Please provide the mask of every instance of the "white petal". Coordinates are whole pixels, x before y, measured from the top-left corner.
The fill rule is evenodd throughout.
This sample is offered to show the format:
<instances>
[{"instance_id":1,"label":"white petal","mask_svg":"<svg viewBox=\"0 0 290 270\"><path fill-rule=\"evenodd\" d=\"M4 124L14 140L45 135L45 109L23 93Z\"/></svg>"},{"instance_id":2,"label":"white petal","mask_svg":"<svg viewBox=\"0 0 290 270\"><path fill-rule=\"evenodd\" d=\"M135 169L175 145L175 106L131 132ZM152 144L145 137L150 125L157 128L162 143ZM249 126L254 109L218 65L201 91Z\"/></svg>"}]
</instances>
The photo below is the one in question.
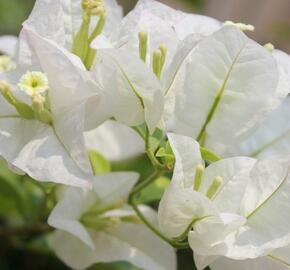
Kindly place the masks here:
<instances>
[{"instance_id":1,"label":"white petal","mask_svg":"<svg viewBox=\"0 0 290 270\"><path fill-rule=\"evenodd\" d=\"M134 10L135 13L146 11L151 13L165 21L169 23L173 27L177 34L180 40L184 39L187 36L191 34L200 34L204 35L209 34L217 30L221 27L221 23L214 19L206 16L199 15L186 13L179 10L176 10L157 1L151 0L139 0L137 5Z\"/></svg>"},{"instance_id":2,"label":"white petal","mask_svg":"<svg viewBox=\"0 0 290 270\"><path fill-rule=\"evenodd\" d=\"M233 213L240 214L240 206L248 183L251 170L255 164L257 160L251 158L243 157L238 157L234 158L224 159L211 164L206 168L201 187L200 192L206 194L215 177L219 176L223 178L223 182L216 195L211 199L219 210L221 212Z\"/></svg>"},{"instance_id":3,"label":"white petal","mask_svg":"<svg viewBox=\"0 0 290 270\"><path fill-rule=\"evenodd\" d=\"M148 47L147 62L150 67L152 60L151 56L154 50L158 49L161 44L165 45L168 51L165 63L165 67L170 63L172 56L175 52L179 41L177 36L172 26L166 21L146 10L133 10L129 15L124 18L120 32L118 38L115 42L117 47L123 48L129 51L135 55L139 57L139 41L138 34L143 31L148 33Z\"/></svg>"},{"instance_id":4,"label":"white petal","mask_svg":"<svg viewBox=\"0 0 290 270\"><path fill-rule=\"evenodd\" d=\"M68 185L79 186L88 186L91 179L90 176L83 173L72 159L69 154L57 138L52 128L37 121L28 120L24 120L20 118L4 118L6 119L1 119L0 140L1 147L0 154L3 158L16 167L30 175L31 177L40 181L51 181Z\"/></svg>"},{"instance_id":5,"label":"white petal","mask_svg":"<svg viewBox=\"0 0 290 270\"><path fill-rule=\"evenodd\" d=\"M96 176L93 185L94 190L97 195L101 201L107 204L120 203L120 202L125 203L132 189L136 183L139 177L139 173L129 172L117 172L115 173L111 173L99 176Z\"/></svg>"},{"instance_id":6,"label":"white petal","mask_svg":"<svg viewBox=\"0 0 290 270\"><path fill-rule=\"evenodd\" d=\"M284 97L288 94L290 93L290 85L289 87L290 81L290 56L287 54L279 50L274 50L273 53L273 55L276 61L278 66L279 76L278 91L281 96ZM274 107L276 105L275 103Z\"/></svg>"},{"instance_id":7,"label":"white petal","mask_svg":"<svg viewBox=\"0 0 290 270\"><path fill-rule=\"evenodd\" d=\"M253 128L263 117L274 97L276 98L276 89L278 77L276 63L271 54L262 47L248 38L235 27L225 27L210 36L205 38L198 44L198 48L192 53L186 76L187 80L178 95L175 108L175 122L177 126L176 132L185 133L194 137L200 137L203 133L203 129L206 133L206 141L205 145L212 149L212 142L219 142L226 145L236 142ZM221 99L217 103L216 94L221 93ZM178 128L179 124L182 128Z\"/></svg>"},{"instance_id":8,"label":"white petal","mask_svg":"<svg viewBox=\"0 0 290 270\"><path fill-rule=\"evenodd\" d=\"M50 246L57 256L60 259L68 266L72 269L81 270L86 268L92 265L96 262L96 258L95 249L91 248L78 238L64 231L58 230L54 232L49 242ZM108 239L103 239L106 240Z\"/></svg>"},{"instance_id":9,"label":"white petal","mask_svg":"<svg viewBox=\"0 0 290 270\"><path fill-rule=\"evenodd\" d=\"M69 188L64 194L64 198L60 200L51 213L48 219L48 224L53 227L69 233L76 237L88 246L94 250L94 244L88 231L79 221L82 215L89 207L95 203L97 199L96 195L92 191L73 188Z\"/></svg>"},{"instance_id":10,"label":"white petal","mask_svg":"<svg viewBox=\"0 0 290 270\"><path fill-rule=\"evenodd\" d=\"M192 187L187 188L183 188L173 182L165 192L160 202L158 212L158 218L160 227L163 232L170 237L178 237L180 236L192 227L194 222L207 216L213 215L217 215L218 211L210 200L202 194L194 191Z\"/></svg>"},{"instance_id":11,"label":"white petal","mask_svg":"<svg viewBox=\"0 0 290 270\"><path fill-rule=\"evenodd\" d=\"M189 14L186 16L176 25L175 26L175 31L177 32L179 39L183 40L185 38L190 34L194 34L209 35L218 30L222 27L222 24L218 21L213 18L206 16L195 14Z\"/></svg>"},{"instance_id":12,"label":"white petal","mask_svg":"<svg viewBox=\"0 0 290 270\"><path fill-rule=\"evenodd\" d=\"M14 36L8 35L4 36L0 36L0 53L3 54L13 57L15 57L17 42L18 42L18 38Z\"/></svg>"},{"instance_id":13,"label":"white petal","mask_svg":"<svg viewBox=\"0 0 290 270\"><path fill-rule=\"evenodd\" d=\"M274 155L286 155L290 153L290 146L289 142L290 130L290 124L289 120L290 116L290 99L288 96L284 101L274 112L270 114L268 118L261 124L255 133L250 136L247 140L227 151L224 155L239 155L239 154L252 156L256 156L260 158L273 156Z\"/></svg>"},{"instance_id":14,"label":"white petal","mask_svg":"<svg viewBox=\"0 0 290 270\"><path fill-rule=\"evenodd\" d=\"M163 111L163 97L160 84L158 80L147 68L143 62L129 53L123 50L104 50L98 52L98 58L99 62L95 65L95 69L93 72L97 80L99 80L99 76L101 71L104 86L108 99L109 106L113 109L113 114L116 119L129 125L137 125L142 124L144 120L148 126L150 131L153 132L161 119Z\"/></svg>"},{"instance_id":15,"label":"white petal","mask_svg":"<svg viewBox=\"0 0 290 270\"><path fill-rule=\"evenodd\" d=\"M203 165L203 161L201 155L198 143L193 139L185 136L172 133L168 133L168 138L174 154L175 158L175 166L172 181L179 184L180 186L187 187L192 187L193 185L196 169L197 165Z\"/></svg>"},{"instance_id":16,"label":"white petal","mask_svg":"<svg viewBox=\"0 0 290 270\"><path fill-rule=\"evenodd\" d=\"M272 259L268 257L261 257L261 258L249 260L233 260L225 258L220 258L210 265L211 270L233 270L231 269L240 270L262 270L260 269L267 270L288 270L289 266L281 264L280 262Z\"/></svg>"},{"instance_id":17,"label":"white petal","mask_svg":"<svg viewBox=\"0 0 290 270\"><path fill-rule=\"evenodd\" d=\"M233 236L240 227L246 223L246 219L241 216L233 214L221 214L218 216L210 216L196 222L194 226L194 230L189 232L188 239L190 245L194 252L200 255L204 256L208 256L221 254L225 254L231 246L231 240Z\"/></svg>"},{"instance_id":18,"label":"white petal","mask_svg":"<svg viewBox=\"0 0 290 270\"><path fill-rule=\"evenodd\" d=\"M266 255L273 250L284 246L290 244L290 230L289 226L290 214L289 198L290 190L289 165L289 159L279 160L273 158L268 160L258 162L253 169L248 186L245 193L245 196L242 202L242 210L247 218L247 224L239 232L233 248L227 256L237 259L254 258Z\"/></svg>"},{"instance_id":19,"label":"white petal","mask_svg":"<svg viewBox=\"0 0 290 270\"><path fill-rule=\"evenodd\" d=\"M67 7L69 6L64 4L63 7L61 3L65 1L43 0L37 0L31 13L27 21L23 24L28 26L36 32L43 37L45 37L54 41L61 46L65 47L66 39L66 31L72 21L67 17L66 17L64 13L63 8ZM68 3L73 2L69 0ZM66 20L66 26L64 23ZM20 51L21 54L21 48Z\"/></svg>"},{"instance_id":20,"label":"white petal","mask_svg":"<svg viewBox=\"0 0 290 270\"><path fill-rule=\"evenodd\" d=\"M118 122L109 120L107 121L96 129L86 133L85 136L87 149L91 149L96 150L106 157L109 161L116 161L125 160L139 155L145 152L145 148L143 139L134 131L130 128Z\"/></svg>"},{"instance_id":21,"label":"white petal","mask_svg":"<svg viewBox=\"0 0 290 270\"><path fill-rule=\"evenodd\" d=\"M171 130L170 121L169 123L171 117L174 110L175 103L176 97L183 86L184 82L186 79L186 75L187 65L190 61L190 56L193 51L197 46L198 42L203 38L199 35L191 35L180 43L176 53L173 58L171 63L168 68L164 71L164 75L162 77L162 84L163 90L165 97L165 119L167 122L167 130Z\"/></svg>"},{"instance_id":22,"label":"white petal","mask_svg":"<svg viewBox=\"0 0 290 270\"><path fill-rule=\"evenodd\" d=\"M122 224L111 231L98 232L90 231L92 239L94 240L95 247L95 251L82 244L79 240L66 233L58 232L55 235L53 241L53 247L56 252L57 256L61 258L65 263L74 269L84 269L95 263L99 262L128 261L137 266L145 270L176 270L176 259L174 249L154 235L148 228L143 225L127 224Z\"/></svg>"}]
</instances>

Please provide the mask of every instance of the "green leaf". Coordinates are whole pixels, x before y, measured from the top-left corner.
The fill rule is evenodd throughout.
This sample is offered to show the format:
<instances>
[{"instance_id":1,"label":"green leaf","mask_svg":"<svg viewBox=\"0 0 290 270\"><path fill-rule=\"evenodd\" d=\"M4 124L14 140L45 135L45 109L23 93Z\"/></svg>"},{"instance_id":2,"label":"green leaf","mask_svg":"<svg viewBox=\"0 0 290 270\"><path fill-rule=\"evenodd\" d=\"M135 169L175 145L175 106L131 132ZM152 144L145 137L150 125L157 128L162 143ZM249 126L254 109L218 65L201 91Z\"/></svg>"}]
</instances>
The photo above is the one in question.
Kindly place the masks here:
<instances>
[{"instance_id":1,"label":"green leaf","mask_svg":"<svg viewBox=\"0 0 290 270\"><path fill-rule=\"evenodd\" d=\"M11 172L3 161L1 161L0 164L0 215L5 215L12 214L16 212L20 213L23 209L23 197L20 182L22 177L15 174Z\"/></svg>"},{"instance_id":2,"label":"green leaf","mask_svg":"<svg viewBox=\"0 0 290 270\"><path fill-rule=\"evenodd\" d=\"M141 270L143 269L138 268L127 262L116 262L112 263L99 263L88 269L91 270Z\"/></svg>"},{"instance_id":3,"label":"green leaf","mask_svg":"<svg viewBox=\"0 0 290 270\"><path fill-rule=\"evenodd\" d=\"M200 147L201 154L203 159L210 162L215 162L221 160L221 158L213 152L212 152L209 150L203 147Z\"/></svg>"},{"instance_id":4,"label":"green leaf","mask_svg":"<svg viewBox=\"0 0 290 270\"><path fill-rule=\"evenodd\" d=\"M95 175L97 175L110 172L111 170L111 166L108 160L102 155L98 152L94 150L89 150L89 157L94 174Z\"/></svg>"},{"instance_id":5,"label":"green leaf","mask_svg":"<svg viewBox=\"0 0 290 270\"><path fill-rule=\"evenodd\" d=\"M156 180L150 185L146 188L140 193L140 197L138 198L138 202L143 204L153 202L160 200L165 190L168 186L170 182L170 180L166 177L162 176L164 177L160 177Z\"/></svg>"}]
</instances>

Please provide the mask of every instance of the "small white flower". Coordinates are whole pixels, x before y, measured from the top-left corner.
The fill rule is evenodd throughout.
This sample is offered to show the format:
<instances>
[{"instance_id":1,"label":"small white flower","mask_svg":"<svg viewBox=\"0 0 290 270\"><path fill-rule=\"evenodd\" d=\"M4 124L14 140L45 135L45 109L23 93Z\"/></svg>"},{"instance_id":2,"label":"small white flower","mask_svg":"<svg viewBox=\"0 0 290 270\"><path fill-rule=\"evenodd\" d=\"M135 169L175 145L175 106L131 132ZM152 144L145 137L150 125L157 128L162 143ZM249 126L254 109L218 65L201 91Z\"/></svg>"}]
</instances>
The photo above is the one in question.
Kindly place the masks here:
<instances>
[{"instance_id":1,"label":"small white flower","mask_svg":"<svg viewBox=\"0 0 290 270\"><path fill-rule=\"evenodd\" d=\"M27 71L20 79L19 83L18 85L21 90L25 92L30 96L41 94L45 93L49 88L48 78L47 77L44 73L37 71Z\"/></svg>"}]
</instances>

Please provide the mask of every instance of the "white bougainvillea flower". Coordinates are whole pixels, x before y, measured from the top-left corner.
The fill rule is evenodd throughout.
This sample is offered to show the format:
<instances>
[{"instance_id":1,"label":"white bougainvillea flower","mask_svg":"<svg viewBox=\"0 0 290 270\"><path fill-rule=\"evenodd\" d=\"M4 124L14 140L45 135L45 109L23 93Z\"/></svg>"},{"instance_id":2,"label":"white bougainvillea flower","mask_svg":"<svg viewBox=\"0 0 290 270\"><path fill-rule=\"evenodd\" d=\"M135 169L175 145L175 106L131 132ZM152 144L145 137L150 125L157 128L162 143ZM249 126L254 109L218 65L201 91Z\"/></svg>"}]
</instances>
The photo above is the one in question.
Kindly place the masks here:
<instances>
[{"instance_id":1,"label":"white bougainvillea flower","mask_svg":"<svg viewBox=\"0 0 290 270\"><path fill-rule=\"evenodd\" d=\"M252 259L268 255L276 249L287 246L290 241L289 219L290 219L288 202L290 181L289 172L289 159L279 159L275 158L259 161L252 158L240 157L225 159L211 164L205 169L202 161L198 143L193 138L173 134L169 134L169 138L176 160L172 182L161 201L159 209L159 223L164 232L171 237L188 237L189 243L195 254L195 261L199 269L203 269L220 256L238 260Z\"/></svg>"},{"instance_id":2,"label":"white bougainvillea flower","mask_svg":"<svg viewBox=\"0 0 290 270\"><path fill-rule=\"evenodd\" d=\"M278 70L277 66L282 68L279 62L264 48L244 35L237 27L227 26L198 42L193 39L187 44L188 40L184 41L183 49L178 53L173 61L174 65L166 80L168 86L165 87L167 119L167 126L169 130L196 138L202 145L211 149L220 154L224 152L226 147L238 143L247 137L265 117L265 116L282 102L289 90L282 81L285 76ZM185 71L178 75L181 65L183 64L186 59Z\"/></svg>"},{"instance_id":3,"label":"white bougainvillea flower","mask_svg":"<svg viewBox=\"0 0 290 270\"><path fill-rule=\"evenodd\" d=\"M21 31L21 39L25 39L27 58L23 59L15 71L6 72L1 74L1 93L0 100L1 104L0 115L1 126L0 139L0 155L10 164L28 174L33 178L42 181L50 181L79 186L88 185L92 176L92 172L83 135L86 124L87 113L92 111L102 102L101 93L97 94L98 86L91 80L81 62L73 55L58 47L53 43L44 39L26 27ZM108 117L103 114L95 114L94 119L100 123Z\"/></svg>"},{"instance_id":4,"label":"white bougainvillea flower","mask_svg":"<svg viewBox=\"0 0 290 270\"><path fill-rule=\"evenodd\" d=\"M112 161L118 161L125 160L136 157L140 155L145 153L145 149L144 140L133 130L127 126L120 123L116 121L109 120L95 129L85 133L85 139L87 148L90 149L95 150L102 154L107 160Z\"/></svg>"},{"instance_id":5,"label":"white bougainvillea flower","mask_svg":"<svg viewBox=\"0 0 290 270\"><path fill-rule=\"evenodd\" d=\"M108 49L98 51L98 57L95 66L91 72L96 81L100 82L107 98L108 107L111 108L111 112L115 119L128 125L133 126L141 125L145 121L151 133L153 132L160 122L163 114L163 97L159 80L154 75L139 58L133 55L126 50Z\"/></svg>"},{"instance_id":6,"label":"white bougainvillea flower","mask_svg":"<svg viewBox=\"0 0 290 270\"><path fill-rule=\"evenodd\" d=\"M238 261L225 258L221 258L217 260L210 266L212 270L230 270L234 269L239 270L246 270L251 269L256 270L260 269L267 270L288 270L290 265L290 260L289 256L290 252L290 246L284 248L278 249L271 253L270 255L256 259Z\"/></svg>"},{"instance_id":7,"label":"white bougainvillea flower","mask_svg":"<svg viewBox=\"0 0 290 270\"><path fill-rule=\"evenodd\" d=\"M62 260L70 267L74 269L85 269L93 264L100 262L127 261L145 270L176 270L176 258L174 250L167 244L154 235L146 226L142 224L131 209L126 203L128 195L138 178L138 174L123 172L121 173L113 173L105 175L101 175L95 178L92 191L71 188L67 191L51 213L48 221L50 225L58 229L54 234L51 241L51 245L58 257ZM139 209L152 220L156 220L156 215L154 211L144 206Z\"/></svg>"},{"instance_id":8,"label":"white bougainvillea flower","mask_svg":"<svg viewBox=\"0 0 290 270\"><path fill-rule=\"evenodd\" d=\"M83 20L82 0L77 0L37 0L33 10L28 19L23 24L28 26L41 36L55 42L60 46L64 47L70 51L72 50L72 45L75 37L79 30ZM118 27L121 21L123 13L121 6L119 6L115 0L103 0L104 7L106 11L106 22L103 34L109 38L117 27ZM98 18L93 18L90 27L92 32L97 23Z\"/></svg>"}]
</instances>

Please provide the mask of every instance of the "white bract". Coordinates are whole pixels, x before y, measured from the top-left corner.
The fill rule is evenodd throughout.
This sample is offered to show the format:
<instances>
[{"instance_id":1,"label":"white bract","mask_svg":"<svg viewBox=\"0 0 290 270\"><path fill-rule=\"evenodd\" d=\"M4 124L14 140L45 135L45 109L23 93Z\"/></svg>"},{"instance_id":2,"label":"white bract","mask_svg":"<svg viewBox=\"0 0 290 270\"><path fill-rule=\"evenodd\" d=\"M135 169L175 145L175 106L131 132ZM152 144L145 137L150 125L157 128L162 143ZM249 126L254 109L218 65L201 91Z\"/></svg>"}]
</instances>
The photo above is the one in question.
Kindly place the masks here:
<instances>
[{"instance_id":1,"label":"white bract","mask_svg":"<svg viewBox=\"0 0 290 270\"><path fill-rule=\"evenodd\" d=\"M52 239L51 244L58 257L64 261L67 265L74 269L85 269L95 263L102 262L122 261L126 260L145 270L176 270L176 260L173 248L154 235L150 231L137 217L134 212L126 203L130 191L138 179L138 174L123 172L97 176L94 181L92 191L70 188L64 195L50 215L48 222L52 226L58 229L54 234ZM141 205L140 210L154 222L156 221L156 213L148 207Z\"/></svg>"},{"instance_id":2,"label":"white bract","mask_svg":"<svg viewBox=\"0 0 290 270\"><path fill-rule=\"evenodd\" d=\"M93 76L103 87L106 97L107 105L111 110L112 115L119 121L131 126L136 126L141 124L145 121L151 133L152 133L159 124L163 114L163 96L161 90L161 86L158 80L150 70L148 70L144 63L137 57L124 50L107 49L99 51L96 63L92 71Z\"/></svg>"},{"instance_id":3,"label":"white bract","mask_svg":"<svg viewBox=\"0 0 290 270\"><path fill-rule=\"evenodd\" d=\"M289 88L285 84L285 71L280 71L287 66L280 60L283 58L288 64L287 68L289 73L289 60L285 54L280 58L274 57L264 48L244 35L237 27L225 26L220 30L199 41L192 37L186 39L173 60L171 69L165 75L166 112L165 116L168 130L190 136L198 140L202 145L211 149L220 154L224 154L227 147L238 144L246 138L266 116L270 112L279 105L289 92Z\"/></svg>"},{"instance_id":4,"label":"white bract","mask_svg":"<svg viewBox=\"0 0 290 270\"><path fill-rule=\"evenodd\" d=\"M289 158L281 159L274 158L260 161L245 157L240 157L225 159L211 164L204 170L198 143L193 139L181 135L169 134L169 138L176 160L172 182L161 201L159 211L159 223L164 232L171 237L188 237L189 243L195 254L195 261L199 269L202 269L220 256L226 257L238 260L253 259L271 254L275 249L287 246L290 241L289 218L289 195L290 189Z\"/></svg>"},{"instance_id":5,"label":"white bract","mask_svg":"<svg viewBox=\"0 0 290 270\"><path fill-rule=\"evenodd\" d=\"M281 105L272 113L265 120L251 136L244 141L239 144L234 146L230 149L228 149L225 155L230 156L234 156L237 154L241 154L249 156L254 156L260 158L268 157L273 156L285 155L290 153L290 146L289 142L290 138L290 125L289 121L290 115L290 100L288 96Z\"/></svg>"},{"instance_id":6,"label":"white bract","mask_svg":"<svg viewBox=\"0 0 290 270\"><path fill-rule=\"evenodd\" d=\"M207 35L219 29L222 25L217 20L204 16L186 13L171 8L155 0L139 0L134 9L126 16L115 30L113 35L108 39L106 35L101 35L94 41L93 46L96 48L110 47L121 48L128 50L133 54L138 55L139 51L139 33L144 32L148 35L147 59L151 60L154 50L158 49L161 44L164 44L168 50L168 55L167 64L169 63L171 58L175 52L179 42L192 33L197 34Z\"/></svg>"},{"instance_id":7,"label":"white bract","mask_svg":"<svg viewBox=\"0 0 290 270\"><path fill-rule=\"evenodd\" d=\"M289 258L290 250L290 246L286 246L288 247L278 249L271 253L270 255L256 259L246 260L241 261L226 259L228 258L222 258L215 261L211 266L211 270L230 270L234 269L239 270L249 270L247 269L256 270L261 270L259 269L268 270L288 270L290 265L290 256Z\"/></svg>"},{"instance_id":8,"label":"white bract","mask_svg":"<svg viewBox=\"0 0 290 270\"><path fill-rule=\"evenodd\" d=\"M102 96L97 85L91 80L81 62L73 55L67 52L48 40L42 38L31 30L26 27L21 31L20 44L25 45L22 49L29 57L21 59L15 71L6 72L1 74L0 119L1 124L0 141L1 146L0 154L8 163L26 173L35 179L42 181L50 181L72 185L81 186L88 185L92 177L92 172L83 135L86 125L87 114L97 110L102 101ZM107 114L94 114L94 121L101 123L107 118Z\"/></svg>"},{"instance_id":9,"label":"white bract","mask_svg":"<svg viewBox=\"0 0 290 270\"><path fill-rule=\"evenodd\" d=\"M145 153L145 147L143 139L133 130L127 126L120 123L116 121L109 120L104 123L95 129L85 133L85 139L87 148L90 149L95 150L102 154L107 160L114 162L135 158Z\"/></svg>"},{"instance_id":10,"label":"white bract","mask_svg":"<svg viewBox=\"0 0 290 270\"><path fill-rule=\"evenodd\" d=\"M259 125L255 131L239 144L231 146L224 154L226 156L231 156L239 154L251 156L255 156L262 158L267 156L288 154L290 153L289 132L290 127L289 124L290 110L289 97L286 97L282 104L277 108ZM278 50L274 50L273 55L277 62L280 76L278 88L287 90L285 91L290 93L290 56ZM277 107L274 103L272 107Z\"/></svg>"}]
</instances>

